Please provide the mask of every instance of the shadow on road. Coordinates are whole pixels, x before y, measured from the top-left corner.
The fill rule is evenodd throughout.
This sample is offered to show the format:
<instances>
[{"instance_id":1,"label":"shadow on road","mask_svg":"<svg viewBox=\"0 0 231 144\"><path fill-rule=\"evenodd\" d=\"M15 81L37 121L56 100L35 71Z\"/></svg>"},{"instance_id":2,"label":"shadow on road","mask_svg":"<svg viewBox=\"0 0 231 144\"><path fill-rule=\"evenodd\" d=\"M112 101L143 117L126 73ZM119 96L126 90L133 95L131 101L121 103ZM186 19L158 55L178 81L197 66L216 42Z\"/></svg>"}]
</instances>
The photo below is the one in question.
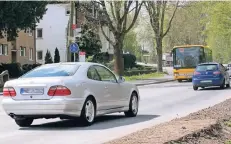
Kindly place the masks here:
<instances>
[{"instance_id":1,"label":"shadow on road","mask_svg":"<svg viewBox=\"0 0 231 144\"><path fill-rule=\"evenodd\" d=\"M54 122L47 123L38 125L32 125L31 127L25 128L20 128L20 130L39 130L43 131L45 130L49 131L54 130L60 131L58 130L99 130L108 129L116 127L124 126L138 123L148 121L155 118L159 117L159 115L137 115L137 117L129 118L126 117L122 115L104 115L106 116L97 117L94 124L91 126L87 127L83 127L78 119L74 120L62 120Z\"/></svg>"},{"instance_id":2,"label":"shadow on road","mask_svg":"<svg viewBox=\"0 0 231 144\"><path fill-rule=\"evenodd\" d=\"M209 87L207 88L199 89L200 91L213 90L231 90L231 88L228 88L222 89L219 87Z\"/></svg>"}]
</instances>

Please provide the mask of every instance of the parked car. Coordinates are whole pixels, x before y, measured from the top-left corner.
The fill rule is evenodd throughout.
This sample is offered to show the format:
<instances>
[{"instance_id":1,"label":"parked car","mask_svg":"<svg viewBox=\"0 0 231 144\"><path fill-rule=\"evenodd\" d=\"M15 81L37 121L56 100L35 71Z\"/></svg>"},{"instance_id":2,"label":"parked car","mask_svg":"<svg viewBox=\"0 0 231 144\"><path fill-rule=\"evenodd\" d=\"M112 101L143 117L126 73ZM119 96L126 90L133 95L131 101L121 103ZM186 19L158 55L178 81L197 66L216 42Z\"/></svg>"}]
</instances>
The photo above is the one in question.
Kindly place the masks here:
<instances>
[{"instance_id":1,"label":"parked car","mask_svg":"<svg viewBox=\"0 0 231 144\"><path fill-rule=\"evenodd\" d=\"M231 64L229 64L227 65L229 76L230 78L231 76Z\"/></svg>"},{"instance_id":2,"label":"parked car","mask_svg":"<svg viewBox=\"0 0 231 144\"><path fill-rule=\"evenodd\" d=\"M211 64L211 62L209 63L204 63L200 64L197 66L193 76L193 88L194 90L198 90L199 87L203 88L213 86L220 86L220 88L230 87L230 81L228 72L228 68L225 68L222 64L213 62Z\"/></svg>"},{"instance_id":3,"label":"parked car","mask_svg":"<svg viewBox=\"0 0 231 144\"><path fill-rule=\"evenodd\" d=\"M108 68L101 64L84 62L74 62L76 63L67 62L65 63L47 64L40 66L25 74L17 79L8 81L4 84L2 106L6 113L13 118L20 127L27 127L31 125L34 119L45 118L51 118L72 119L78 117L80 117L82 124L87 126L92 124L96 116L118 112L124 112L126 117L134 117L137 115L140 97L139 92L136 86L132 84L124 82L126 80L122 77L118 77Z\"/></svg>"}]
</instances>

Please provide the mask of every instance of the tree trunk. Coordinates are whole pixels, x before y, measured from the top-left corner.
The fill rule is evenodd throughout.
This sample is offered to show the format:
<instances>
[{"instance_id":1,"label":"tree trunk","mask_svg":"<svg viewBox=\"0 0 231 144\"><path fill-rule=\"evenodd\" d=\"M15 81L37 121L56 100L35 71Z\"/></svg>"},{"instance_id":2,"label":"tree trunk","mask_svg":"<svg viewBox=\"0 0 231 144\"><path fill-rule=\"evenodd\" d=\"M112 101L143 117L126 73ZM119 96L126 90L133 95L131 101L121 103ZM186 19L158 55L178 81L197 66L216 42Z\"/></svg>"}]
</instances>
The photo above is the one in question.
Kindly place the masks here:
<instances>
[{"instance_id":1,"label":"tree trunk","mask_svg":"<svg viewBox=\"0 0 231 144\"><path fill-rule=\"evenodd\" d=\"M123 59L122 55L123 57L122 48L122 41L120 41L117 39L118 40L114 46L114 59L115 57L114 69L117 75L118 74L119 76L123 76L124 72L124 66Z\"/></svg>"},{"instance_id":2,"label":"tree trunk","mask_svg":"<svg viewBox=\"0 0 231 144\"><path fill-rule=\"evenodd\" d=\"M163 72L162 61L162 39L161 38L157 38L156 40L156 44L157 56L157 72Z\"/></svg>"}]
</instances>

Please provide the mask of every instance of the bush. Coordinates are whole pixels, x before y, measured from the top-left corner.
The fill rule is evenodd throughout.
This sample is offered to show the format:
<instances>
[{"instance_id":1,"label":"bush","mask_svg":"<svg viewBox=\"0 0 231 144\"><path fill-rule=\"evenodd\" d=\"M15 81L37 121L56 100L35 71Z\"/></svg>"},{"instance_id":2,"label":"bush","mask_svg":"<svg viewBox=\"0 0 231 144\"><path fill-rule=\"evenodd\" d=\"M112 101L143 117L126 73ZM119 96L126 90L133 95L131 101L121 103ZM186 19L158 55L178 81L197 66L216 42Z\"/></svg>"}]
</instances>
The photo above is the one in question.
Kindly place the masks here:
<instances>
[{"instance_id":1,"label":"bush","mask_svg":"<svg viewBox=\"0 0 231 144\"><path fill-rule=\"evenodd\" d=\"M102 63L106 63L110 61L110 56L108 52L103 52L101 53L95 54L93 57L92 62Z\"/></svg>"},{"instance_id":2,"label":"bush","mask_svg":"<svg viewBox=\"0 0 231 144\"><path fill-rule=\"evenodd\" d=\"M136 66L136 56L132 54L123 54L124 62L124 69L127 69L132 68Z\"/></svg>"},{"instance_id":3,"label":"bush","mask_svg":"<svg viewBox=\"0 0 231 144\"><path fill-rule=\"evenodd\" d=\"M9 74L10 79L11 78L15 78L19 77L23 74L23 70L20 63L5 63L7 64L2 64L2 68L3 66L4 70L8 70Z\"/></svg>"},{"instance_id":4,"label":"bush","mask_svg":"<svg viewBox=\"0 0 231 144\"><path fill-rule=\"evenodd\" d=\"M128 70L130 71L125 71L124 74L124 76L131 76L135 75L148 74L157 72L157 70Z\"/></svg>"},{"instance_id":5,"label":"bush","mask_svg":"<svg viewBox=\"0 0 231 144\"><path fill-rule=\"evenodd\" d=\"M42 64L24 64L22 67L23 71L23 75L24 74L37 67L41 65Z\"/></svg>"},{"instance_id":6,"label":"bush","mask_svg":"<svg viewBox=\"0 0 231 144\"><path fill-rule=\"evenodd\" d=\"M24 64L22 67L20 63L2 63L0 66L0 73L6 70L8 70L9 74L9 77L12 78L17 78L21 76L31 70L41 65L42 64Z\"/></svg>"}]
</instances>

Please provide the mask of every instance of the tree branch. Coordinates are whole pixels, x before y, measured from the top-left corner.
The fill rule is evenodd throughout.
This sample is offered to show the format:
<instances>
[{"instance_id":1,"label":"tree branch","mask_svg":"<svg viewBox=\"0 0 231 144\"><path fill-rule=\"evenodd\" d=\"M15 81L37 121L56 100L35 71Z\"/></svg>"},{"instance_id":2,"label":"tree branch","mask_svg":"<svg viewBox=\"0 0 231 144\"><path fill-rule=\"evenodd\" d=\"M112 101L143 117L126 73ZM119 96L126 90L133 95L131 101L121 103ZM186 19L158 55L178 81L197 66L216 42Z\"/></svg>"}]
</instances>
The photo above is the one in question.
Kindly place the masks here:
<instances>
[{"instance_id":1,"label":"tree branch","mask_svg":"<svg viewBox=\"0 0 231 144\"><path fill-rule=\"evenodd\" d=\"M127 14L134 10L136 7L132 8L132 10L130 10L130 12L129 9L130 7L133 2L134 1L129 1L128 5L125 1L124 6L124 13L125 11L129 11L128 13ZM124 14L121 18L120 20L123 21L125 17L125 13Z\"/></svg>"},{"instance_id":2,"label":"tree branch","mask_svg":"<svg viewBox=\"0 0 231 144\"><path fill-rule=\"evenodd\" d=\"M134 16L132 22L128 28L128 29L124 31L125 33L129 32L129 31L134 25L136 21L138 16L141 9L141 7L143 3L143 0L139 6L139 2L137 0L136 3L136 7Z\"/></svg>"},{"instance_id":3,"label":"tree branch","mask_svg":"<svg viewBox=\"0 0 231 144\"><path fill-rule=\"evenodd\" d=\"M113 26L113 22L111 20L106 8L105 2L102 0L101 3L101 4L103 8L103 13L105 14L107 21L108 19L108 24L111 30L114 31L115 31L115 27Z\"/></svg>"},{"instance_id":4,"label":"tree branch","mask_svg":"<svg viewBox=\"0 0 231 144\"><path fill-rule=\"evenodd\" d=\"M163 33L162 37L165 37L169 31L171 26L171 24L172 22L178 7L179 1L177 1L173 14L169 22L168 27L164 34Z\"/></svg>"},{"instance_id":5,"label":"tree branch","mask_svg":"<svg viewBox=\"0 0 231 144\"><path fill-rule=\"evenodd\" d=\"M161 16L161 19L160 24L161 22L160 30L160 34L162 38L163 35L163 29L164 25L165 11L167 3L167 1L165 1L164 0L163 5Z\"/></svg>"},{"instance_id":6,"label":"tree branch","mask_svg":"<svg viewBox=\"0 0 231 144\"><path fill-rule=\"evenodd\" d=\"M110 4L111 11L113 19L116 21L117 20L115 16L113 4L112 2L109 2Z\"/></svg>"}]
</instances>

